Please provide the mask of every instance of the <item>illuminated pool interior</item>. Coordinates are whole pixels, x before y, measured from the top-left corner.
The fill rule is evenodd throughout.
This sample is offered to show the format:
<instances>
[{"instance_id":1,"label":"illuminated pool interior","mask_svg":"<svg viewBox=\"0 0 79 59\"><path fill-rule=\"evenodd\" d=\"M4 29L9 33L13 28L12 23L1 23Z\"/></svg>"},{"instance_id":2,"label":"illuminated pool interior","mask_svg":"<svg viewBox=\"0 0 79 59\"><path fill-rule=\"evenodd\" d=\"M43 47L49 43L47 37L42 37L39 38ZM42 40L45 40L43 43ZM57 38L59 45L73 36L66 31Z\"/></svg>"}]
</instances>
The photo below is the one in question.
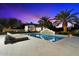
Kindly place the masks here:
<instances>
[{"instance_id":1,"label":"illuminated pool interior","mask_svg":"<svg viewBox=\"0 0 79 59\"><path fill-rule=\"evenodd\" d=\"M43 34L33 33L29 33L28 35L38 38L42 39L43 40L47 40L51 42L55 42L60 40L64 38L63 36L50 35Z\"/></svg>"}]
</instances>

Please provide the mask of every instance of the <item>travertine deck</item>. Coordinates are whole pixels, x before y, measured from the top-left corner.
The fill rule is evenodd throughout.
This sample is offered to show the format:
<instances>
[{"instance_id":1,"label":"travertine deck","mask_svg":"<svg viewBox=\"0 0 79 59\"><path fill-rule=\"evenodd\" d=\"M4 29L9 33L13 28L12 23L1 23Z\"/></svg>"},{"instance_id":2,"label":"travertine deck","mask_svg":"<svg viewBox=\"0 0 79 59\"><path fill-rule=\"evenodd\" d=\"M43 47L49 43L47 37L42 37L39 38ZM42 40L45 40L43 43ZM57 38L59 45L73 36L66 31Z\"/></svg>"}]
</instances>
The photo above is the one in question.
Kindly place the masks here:
<instances>
[{"instance_id":1,"label":"travertine deck","mask_svg":"<svg viewBox=\"0 0 79 59\"><path fill-rule=\"evenodd\" d=\"M30 39L30 40L20 42L13 44L4 45L5 35L0 35L0 55L12 55L17 56L15 55L24 56L50 56L57 55L55 56L62 55L68 55L66 56L73 55L79 55L79 38L77 37L72 37L71 39L69 38L65 38L59 41L55 42L49 42L45 40L43 40L36 38L28 36Z\"/></svg>"}]
</instances>

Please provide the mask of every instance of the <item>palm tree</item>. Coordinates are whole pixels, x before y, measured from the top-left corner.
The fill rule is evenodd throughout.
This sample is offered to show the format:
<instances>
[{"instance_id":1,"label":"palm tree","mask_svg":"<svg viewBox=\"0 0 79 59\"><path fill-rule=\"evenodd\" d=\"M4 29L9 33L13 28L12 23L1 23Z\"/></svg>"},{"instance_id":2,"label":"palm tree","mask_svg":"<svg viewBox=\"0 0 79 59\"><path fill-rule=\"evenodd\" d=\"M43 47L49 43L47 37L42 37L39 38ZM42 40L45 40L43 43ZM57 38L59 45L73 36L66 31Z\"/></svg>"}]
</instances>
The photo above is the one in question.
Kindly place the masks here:
<instances>
[{"instance_id":1,"label":"palm tree","mask_svg":"<svg viewBox=\"0 0 79 59\"><path fill-rule=\"evenodd\" d=\"M69 10L62 11L58 14L56 15L54 19L58 20L53 23L56 27L57 26L61 23L62 23L64 32L68 32L67 31L68 22L72 24L75 24L79 22L77 21L79 21L77 16L79 13L78 12L76 13L72 13L73 9Z\"/></svg>"},{"instance_id":2,"label":"palm tree","mask_svg":"<svg viewBox=\"0 0 79 59\"><path fill-rule=\"evenodd\" d=\"M53 24L49 21L49 17L43 16L45 17L41 17L39 21L38 20L39 24L43 27L41 28L42 30L43 28L44 27L49 28L51 28L49 27Z\"/></svg>"}]
</instances>

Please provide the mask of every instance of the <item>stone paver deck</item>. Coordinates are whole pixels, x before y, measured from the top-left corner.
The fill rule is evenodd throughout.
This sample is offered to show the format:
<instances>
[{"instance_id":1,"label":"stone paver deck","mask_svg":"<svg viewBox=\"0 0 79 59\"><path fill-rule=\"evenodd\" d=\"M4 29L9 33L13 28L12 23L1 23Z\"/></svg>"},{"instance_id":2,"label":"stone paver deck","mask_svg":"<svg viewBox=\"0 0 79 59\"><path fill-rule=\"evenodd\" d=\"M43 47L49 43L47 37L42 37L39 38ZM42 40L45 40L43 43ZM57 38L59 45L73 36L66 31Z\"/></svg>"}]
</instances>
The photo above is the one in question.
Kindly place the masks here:
<instances>
[{"instance_id":1,"label":"stone paver deck","mask_svg":"<svg viewBox=\"0 0 79 59\"><path fill-rule=\"evenodd\" d=\"M30 40L19 42L14 44L10 44L4 45L5 35L0 35L0 55L7 56L7 55L12 56L18 56L16 55L21 56L60 56L60 55L64 56L62 55L67 56L78 55L79 57L79 37L65 38L56 42L51 42L44 40L39 39L34 37L28 36Z\"/></svg>"}]
</instances>

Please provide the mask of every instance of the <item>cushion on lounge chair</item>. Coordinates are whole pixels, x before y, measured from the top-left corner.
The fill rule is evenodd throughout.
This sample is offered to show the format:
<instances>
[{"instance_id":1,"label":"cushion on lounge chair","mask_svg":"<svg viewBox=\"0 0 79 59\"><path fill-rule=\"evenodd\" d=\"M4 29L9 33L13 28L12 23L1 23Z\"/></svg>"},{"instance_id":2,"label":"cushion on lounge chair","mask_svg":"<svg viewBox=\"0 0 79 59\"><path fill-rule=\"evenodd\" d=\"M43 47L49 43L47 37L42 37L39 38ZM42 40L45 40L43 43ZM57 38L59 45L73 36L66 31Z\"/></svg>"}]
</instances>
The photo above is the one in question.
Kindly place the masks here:
<instances>
[{"instance_id":1,"label":"cushion on lounge chair","mask_svg":"<svg viewBox=\"0 0 79 59\"><path fill-rule=\"evenodd\" d=\"M9 35L6 35L4 44L12 43L11 44L21 41L28 40L30 39L27 37L22 37L18 38L11 36L13 34Z\"/></svg>"}]
</instances>

